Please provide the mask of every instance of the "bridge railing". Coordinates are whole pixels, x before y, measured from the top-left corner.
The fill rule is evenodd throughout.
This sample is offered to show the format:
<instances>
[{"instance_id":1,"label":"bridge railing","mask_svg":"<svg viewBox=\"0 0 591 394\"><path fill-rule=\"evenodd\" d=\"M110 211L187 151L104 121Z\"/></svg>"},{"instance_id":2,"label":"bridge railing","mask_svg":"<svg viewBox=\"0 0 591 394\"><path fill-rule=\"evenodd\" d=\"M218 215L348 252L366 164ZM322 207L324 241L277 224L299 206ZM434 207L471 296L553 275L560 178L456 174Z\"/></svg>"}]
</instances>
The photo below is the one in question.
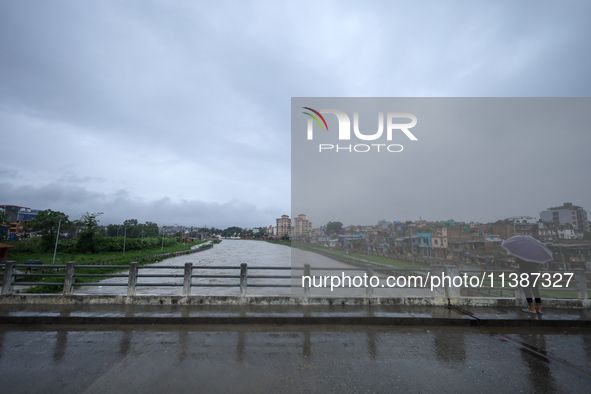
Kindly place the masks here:
<instances>
[{"instance_id":1,"label":"bridge railing","mask_svg":"<svg viewBox=\"0 0 591 394\"><path fill-rule=\"evenodd\" d=\"M266 267L256 266L248 267L245 262L239 266L195 266L191 263L187 263L183 266L140 266L137 262L133 262L128 265L79 265L75 262L69 262L65 265L51 265L58 273L51 274L43 273L31 273L19 271L43 267L43 265L20 265L13 262L5 262L2 266L2 295L12 294L14 285L23 286L60 286L64 295L72 294L75 286L83 287L90 286L110 286L127 287L127 295L136 295L136 289L143 286L162 287L183 287L183 295L190 295L192 287L240 287L240 294L246 294L247 287L291 287L291 284L273 283L266 283L260 284L248 283L248 279L296 279L302 277L291 275L281 275L249 274L249 271L282 270L292 271L292 267ZM117 278L127 278L126 283L92 282L86 282L76 281L77 278L98 278L102 279ZM219 283L194 281L194 279L239 279L234 283ZM87 269L98 270L130 270L125 273L85 273ZM182 278L182 282L145 281L145 278ZM141 271L146 268L153 270L165 270L169 271L182 270L182 273L142 273ZM200 273L204 270L227 270L231 272L227 274L218 274ZM56 278L51 281L26 281L33 278Z\"/></svg>"},{"instance_id":2,"label":"bridge railing","mask_svg":"<svg viewBox=\"0 0 591 394\"><path fill-rule=\"evenodd\" d=\"M245 262L239 266L195 266L191 263L187 263L183 266L140 266L137 262L133 262L128 265L79 265L75 262L69 262L65 265L52 265L56 273L51 274L43 273L35 273L30 269L43 265L20 265L13 262L3 263L4 272L2 276L11 279L2 281L2 294L12 294L14 285L25 286L58 286L62 288L62 293L67 295L72 294L74 287L110 286L127 287L127 295L131 296L136 295L137 287L183 287L183 295L190 295L192 287L240 287L240 295L245 295L248 288L290 288L294 279L302 281L302 276L311 276L311 272L318 271L343 271L343 268L325 267L312 267L308 264L303 267L249 266ZM360 271L365 273L370 277L374 275L374 268L377 273L402 276L426 270L391 269L377 268L369 266L345 268L346 271ZM75 280L83 278L98 278L102 279L117 278L126 278L126 282L114 283L102 281L98 282L85 282ZM97 270L129 270L122 273L86 273L88 269ZM142 269L176 271L183 270L182 273L142 273ZM182 278L182 281L174 282L151 281L147 278ZM204 282L199 279L218 279L227 280L238 279L234 282L222 283ZM227 270L229 274L217 274L203 273L204 270ZM311 287L309 283L303 286L305 296L309 296ZM56 278L50 281L26 281L33 278ZM264 271L290 271L285 274L268 274ZM366 289L367 296L373 296L373 288L369 285ZM251 283L251 279L262 280L264 283ZM292 275L293 271L303 271L302 275ZM31 270L31 273L19 271L19 269ZM277 283L277 280L286 281L286 283Z\"/></svg>"},{"instance_id":3,"label":"bridge railing","mask_svg":"<svg viewBox=\"0 0 591 394\"><path fill-rule=\"evenodd\" d=\"M390 278L409 277L421 278L412 285L410 280L403 287L414 287L431 288L433 296L449 298L467 296L515 297L522 300L523 294L521 286L516 286L513 278L521 274L516 270L493 270L489 271L462 269L455 265L441 266L433 266L429 269L413 269L392 267L356 266L343 268L311 266L307 264L301 267L248 266L245 262L239 266L195 266L191 263L187 263L183 266L140 266L136 261L126 265L79 265L75 262L69 262L65 265L54 265L53 267L63 272L54 274L22 272L18 269L29 269L43 265L19 265L14 262L4 262L3 266L1 295L12 294L14 285L25 286L60 286L64 295L73 294L74 287L110 286L127 287L127 296L135 296L138 287L182 287L183 296L189 296L193 287L219 287L240 288L240 295L247 295L247 288L289 288L293 286L303 287L304 297L310 296L310 291L314 286L312 280L304 281L302 277L311 277L313 271L340 271L361 271L370 278L374 276L381 277L382 283L386 276ZM574 272L556 271L543 271L539 274L550 275L552 287L537 286L543 292L567 292L572 295L564 298L576 298L588 302L588 285L591 281L587 280L583 269L575 269ZM83 278L127 278L121 283L76 281ZM352 286L338 286L338 288L365 287L367 297L374 297L374 285ZM129 270L121 273L88 273L87 269L98 270ZM177 271L183 272L142 273L143 269ZM182 280L170 282L154 281L148 279L177 278ZM26 281L33 278L55 278L48 282L40 281ZM202 272L205 270L225 270L225 274ZM268 273L264 271L290 271L286 274ZM222 279L227 283L215 283L210 279ZM457 283L452 278L466 278ZM291 282L295 279L300 280L296 286ZM293 271L304 271L299 275L294 275ZM256 279L259 283L250 283L250 279ZM25 279L17 282L17 278Z\"/></svg>"}]
</instances>

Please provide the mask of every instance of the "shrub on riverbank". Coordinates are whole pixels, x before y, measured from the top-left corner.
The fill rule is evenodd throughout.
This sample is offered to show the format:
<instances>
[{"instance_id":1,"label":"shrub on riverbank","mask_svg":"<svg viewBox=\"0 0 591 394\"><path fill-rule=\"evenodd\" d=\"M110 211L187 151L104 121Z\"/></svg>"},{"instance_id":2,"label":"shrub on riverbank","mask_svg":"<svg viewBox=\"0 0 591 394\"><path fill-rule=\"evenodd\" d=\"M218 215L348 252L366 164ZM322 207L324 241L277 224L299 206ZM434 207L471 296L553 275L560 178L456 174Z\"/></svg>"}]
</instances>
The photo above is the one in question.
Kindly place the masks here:
<instances>
[{"instance_id":1,"label":"shrub on riverbank","mask_svg":"<svg viewBox=\"0 0 591 394\"><path fill-rule=\"evenodd\" d=\"M33 237L10 243L16 247L10 250L10 260L13 260L24 254L31 256L54 252L52 247L47 251L42 241L41 237ZM163 246L168 247L180 243L181 239L179 237L171 238L151 237L140 239L125 239L125 250L130 251L156 249ZM94 254L99 254L113 252L123 252L124 237L113 238L100 235L96 235L93 239L93 246ZM58 241L57 254L73 254L80 253L76 239L63 239Z\"/></svg>"},{"instance_id":2,"label":"shrub on riverbank","mask_svg":"<svg viewBox=\"0 0 591 394\"><path fill-rule=\"evenodd\" d=\"M99 268L95 263L108 262L108 265L119 265L127 266L131 262L137 262L141 265L154 263L169 257L163 257L157 256L163 253L170 253L170 257L174 257L177 252L183 251L189 249L188 245L184 245L180 242L164 248L162 252L160 247L154 249L150 249L130 252L123 256L119 253L114 253L71 255L72 261L76 261L81 274L113 274L127 271L127 269L107 268ZM64 285L44 285L43 282L58 283L63 283L64 277L52 277L30 276L20 280L28 282L39 282L40 284L32 287L23 291L25 293L60 293ZM107 278L101 277L76 277L76 283L85 283L98 282ZM43 269L51 268L52 254L44 254L37 256L45 263ZM70 256L59 256L55 265L64 265L70 258ZM64 274L65 270L62 268L49 272L53 274ZM18 264L23 264L25 258L16 259ZM33 273L42 273L37 268ZM18 285L18 281L14 284Z\"/></svg>"}]
</instances>

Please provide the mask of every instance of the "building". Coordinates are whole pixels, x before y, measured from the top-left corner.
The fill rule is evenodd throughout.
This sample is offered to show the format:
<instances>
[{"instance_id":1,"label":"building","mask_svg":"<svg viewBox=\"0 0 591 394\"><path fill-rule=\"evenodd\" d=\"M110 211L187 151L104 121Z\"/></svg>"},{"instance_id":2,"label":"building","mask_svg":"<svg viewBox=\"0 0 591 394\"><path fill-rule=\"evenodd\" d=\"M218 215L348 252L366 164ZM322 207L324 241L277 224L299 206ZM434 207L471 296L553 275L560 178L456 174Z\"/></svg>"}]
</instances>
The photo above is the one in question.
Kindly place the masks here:
<instances>
[{"instance_id":1,"label":"building","mask_svg":"<svg viewBox=\"0 0 591 394\"><path fill-rule=\"evenodd\" d=\"M293 237L298 238L305 237L311 235L312 231L312 222L306 219L306 215L300 213L294 220Z\"/></svg>"},{"instance_id":2,"label":"building","mask_svg":"<svg viewBox=\"0 0 591 394\"><path fill-rule=\"evenodd\" d=\"M524 235L528 236L537 237L538 233L538 219L534 217L528 216L515 216L507 219L512 222L513 230L513 235Z\"/></svg>"},{"instance_id":3,"label":"building","mask_svg":"<svg viewBox=\"0 0 591 394\"><path fill-rule=\"evenodd\" d=\"M547 210L540 212L540 219L545 222L552 222L557 225L564 225L568 224L572 225L573 229L580 231L590 231L589 223L587 213L582 207L576 206L569 202L563 204L563 206L548 208Z\"/></svg>"},{"instance_id":4,"label":"building","mask_svg":"<svg viewBox=\"0 0 591 394\"><path fill-rule=\"evenodd\" d=\"M578 239L583 237L577 234L574 229L563 229L543 228L538 229L538 238L543 240L566 239Z\"/></svg>"},{"instance_id":5,"label":"building","mask_svg":"<svg viewBox=\"0 0 591 394\"><path fill-rule=\"evenodd\" d=\"M472 241L472 234L464 228L456 227L454 222L450 222L454 225L445 225L436 229L431 235L431 242L429 246L432 249L430 257L442 259L446 258L451 260L452 256L452 250L451 243L454 242L459 246L458 242L468 241Z\"/></svg>"},{"instance_id":6,"label":"building","mask_svg":"<svg viewBox=\"0 0 591 394\"><path fill-rule=\"evenodd\" d=\"M538 224L536 223L521 223L519 224L514 224L515 234L518 235L522 235L536 237L538 236Z\"/></svg>"},{"instance_id":7,"label":"building","mask_svg":"<svg viewBox=\"0 0 591 394\"><path fill-rule=\"evenodd\" d=\"M281 218L277 218L276 221L276 235L281 237L286 236L287 236L291 237L292 227L292 226L291 220L288 215L282 215Z\"/></svg>"},{"instance_id":8,"label":"building","mask_svg":"<svg viewBox=\"0 0 591 394\"><path fill-rule=\"evenodd\" d=\"M11 205L0 205L0 210L8 215L8 222L4 224L0 223L0 233L11 238L12 240L21 238L29 234L24 231L25 225L36 218L40 210Z\"/></svg>"},{"instance_id":9,"label":"building","mask_svg":"<svg viewBox=\"0 0 591 394\"><path fill-rule=\"evenodd\" d=\"M392 224L392 222L387 221L384 219L385 220L380 220L378 223L379 226L387 228L391 226Z\"/></svg>"},{"instance_id":10,"label":"building","mask_svg":"<svg viewBox=\"0 0 591 394\"><path fill-rule=\"evenodd\" d=\"M493 234L498 234L501 239L507 239L512 237L516 235L516 229L515 229L513 224L503 223L496 223L491 225L490 232Z\"/></svg>"},{"instance_id":11,"label":"building","mask_svg":"<svg viewBox=\"0 0 591 394\"><path fill-rule=\"evenodd\" d=\"M436 249L433 254L432 241L432 233L425 233L419 232L416 234L419 239L419 254L424 257L436 257Z\"/></svg>"}]
</instances>

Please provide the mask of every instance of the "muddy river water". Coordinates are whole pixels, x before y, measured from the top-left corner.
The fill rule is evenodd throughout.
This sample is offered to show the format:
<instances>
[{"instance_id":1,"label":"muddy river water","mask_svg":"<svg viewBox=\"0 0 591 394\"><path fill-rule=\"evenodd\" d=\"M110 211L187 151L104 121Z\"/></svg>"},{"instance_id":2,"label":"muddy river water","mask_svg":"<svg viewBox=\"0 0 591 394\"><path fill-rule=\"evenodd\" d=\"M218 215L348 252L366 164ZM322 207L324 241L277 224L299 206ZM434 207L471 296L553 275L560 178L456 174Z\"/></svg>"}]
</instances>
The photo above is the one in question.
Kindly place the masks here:
<instances>
[{"instance_id":1,"label":"muddy river water","mask_svg":"<svg viewBox=\"0 0 591 394\"><path fill-rule=\"evenodd\" d=\"M235 277L227 278L193 278L191 295L239 295L239 268L241 263L248 264L248 295L288 295L301 296L303 292L301 285L303 271L277 270L258 270L254 267L292 267L292 260L299 263L305 262L313 266L330 268L334 271L315 271L313 275L340 275L344 272L348 275L359 275L363 273L348 265L318 254L267 242L246 240L224 240L211 249L196 253L167 259L157 263L140 267L138 275L152 275L175 274L179 277L162 278L138 277L137 295L182 295L183 269L184 264L190 262L194 265L193 275L229 275ZM127 294L126 286L108 286L112 283L127 284L127 278L110 278L102 281L96 286L85 286L75 287L75 294ZM312 288L311 295L328 295L365 296L366 289L343 289L332 291L325 288ZM376 295L401 296L424 296L428 294L424 289L376 289ZM261 275L273 276L290 275L296 277L291 279L267 278L249 278ZM249 287L258 284L292 285L292 287ZM175 283L182 286L151 286L146 284L158 282L170 284ZM202 287L203 283L216 285L229 284L232 287ZM222 269L213 267L234 267L231 269ZM387 290L388 294L379 293Z\"/></svg>"}]
</instances>

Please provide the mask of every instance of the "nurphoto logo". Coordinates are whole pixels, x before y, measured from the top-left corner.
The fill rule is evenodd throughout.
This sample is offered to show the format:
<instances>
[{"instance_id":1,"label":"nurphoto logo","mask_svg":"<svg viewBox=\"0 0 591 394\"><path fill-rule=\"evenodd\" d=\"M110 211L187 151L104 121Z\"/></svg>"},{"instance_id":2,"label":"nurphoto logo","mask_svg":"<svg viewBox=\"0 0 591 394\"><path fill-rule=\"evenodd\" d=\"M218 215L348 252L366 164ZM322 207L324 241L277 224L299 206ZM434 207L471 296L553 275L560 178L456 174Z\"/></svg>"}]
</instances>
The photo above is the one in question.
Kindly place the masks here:
<instances>
[{"instance_id":1,"label":"nurphoto logo","mask_svg":"<svg viewBox=\"0 0 591 394\"><path fill-rule=\"evenodd\" d=\"M322 114L333 114L337 117L338 123L338 140L351 140L351 124L349 116L345 112L335 109L322 109L318 111L309 107L302 107L311 112L302 112L311 118L307 120L307 140L313 140L314 119L322 131L324 130L328 131L328 125L325 118ZM388 112L386 118L386 140L391 142L394 131L400 130L412 141L418 140L413 133L409 130L417 124L417 119L415 115L409 113L393 112ZM375 144L365 144L347 145L319 144L319 152L328 151L343 151L364 153L372 150L385 151L396 153L403 151L403 146L398 144L373 143ZM378 130L373 134L362 134L359 128L359 116L358 112L354 112L353 117L353 131L356 138L365 141L376 141L382 137L384 130L384 112L378 112ZM410 123L395 123L394 119L410 119ZM380 150L383 146L385 149Z\"/></svg>"}]
</instances>

